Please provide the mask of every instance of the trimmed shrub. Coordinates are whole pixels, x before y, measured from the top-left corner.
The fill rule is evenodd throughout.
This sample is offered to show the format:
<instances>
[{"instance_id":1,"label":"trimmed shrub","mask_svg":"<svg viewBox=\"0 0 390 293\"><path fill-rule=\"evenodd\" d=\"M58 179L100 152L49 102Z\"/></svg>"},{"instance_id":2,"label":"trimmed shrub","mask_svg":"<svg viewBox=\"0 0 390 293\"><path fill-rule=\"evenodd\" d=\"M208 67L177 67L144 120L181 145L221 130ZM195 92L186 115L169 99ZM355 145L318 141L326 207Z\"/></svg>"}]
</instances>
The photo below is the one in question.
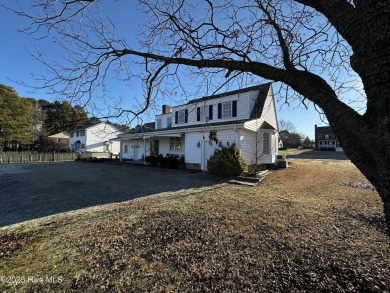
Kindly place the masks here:
<instances>
[{"instance_id":1,"label":"trimmed shrub","mask_svg":"<svg viewBox=\"0 0 390 293\"><path fill-rule=\"evenodd\" d=\"M222 146L221 149L217 149L207 162L207 168L210 173L219 175L230 176L238 176L242 174L246 168L246 164L243 158L240 154L235 148L235 144L228 146Z\"/></svg>"}]
</instances>

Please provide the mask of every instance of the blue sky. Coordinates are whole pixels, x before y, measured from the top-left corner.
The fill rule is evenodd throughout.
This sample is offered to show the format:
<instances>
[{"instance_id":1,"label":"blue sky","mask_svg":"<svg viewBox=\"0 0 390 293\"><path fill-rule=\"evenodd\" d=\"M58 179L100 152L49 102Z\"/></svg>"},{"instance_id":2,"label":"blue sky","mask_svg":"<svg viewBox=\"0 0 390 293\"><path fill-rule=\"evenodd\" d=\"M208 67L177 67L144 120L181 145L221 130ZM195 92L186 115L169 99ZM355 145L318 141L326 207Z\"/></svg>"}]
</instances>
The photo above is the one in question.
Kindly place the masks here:
<instances>
[{"instance_id":1,"label":"blue sky","mask_svg":"<svg viewBox=\"0 0 390 293\"><path fill-rule=\"evenodd\" d=\"M0 83L11 86L23 97L31 97L37 99L45 99L51 101L58 99L58 97L47 93L46 89L38 90L34 90L19 83L34 84L36 83L32 75L38 76L47 74L46 68L32 57L28 51L33 51L36 46L42 51L49 60L56 61L60 60L60 54L51 37L41 40L34 40L32 36L17 31L25 26L29 23L24 19L0 7L0 24L2 35L2 44L0 47ZM315 110L311 104L307 110L297 103L287 106L278 101L276 105L278 118L292 122L296 127L297 131L314 140L314 125L327 125L322 122L319 114ZM128 21L130 29L143 20L136 16L136 12L131 12L118 8L115 4L108 7L110 13ZM116 87L119 96L125 96L129 89ZM134 85L132 92L133 95L142 94L137 92L138 85ZM274 90L279 87L278 84L274 84ZM106 105L99 105L104 108ZM161 111L158 106L157 111Z\"/></svg>"}]
</instances>

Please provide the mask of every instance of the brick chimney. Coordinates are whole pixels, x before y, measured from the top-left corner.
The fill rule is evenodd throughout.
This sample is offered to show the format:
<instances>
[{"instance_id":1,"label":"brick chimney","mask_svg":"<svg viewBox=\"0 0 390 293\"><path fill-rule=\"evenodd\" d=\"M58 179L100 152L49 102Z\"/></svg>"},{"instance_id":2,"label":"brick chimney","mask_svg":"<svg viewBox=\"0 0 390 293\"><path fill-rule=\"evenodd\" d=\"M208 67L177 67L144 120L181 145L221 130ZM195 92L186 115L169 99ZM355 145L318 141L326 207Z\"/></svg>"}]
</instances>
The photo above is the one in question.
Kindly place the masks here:
<instances>
[{"instance_id":1,"label":"brick chimney","mask_svg":"<svg viewBox=\"0 0 390 293\"><path fill-rule=\"evenodd\" d=\"M171 109L169 105L163 105L162 108L162 114L169 114L170 113L170 109Z\"/></svg>"}]
</instances>

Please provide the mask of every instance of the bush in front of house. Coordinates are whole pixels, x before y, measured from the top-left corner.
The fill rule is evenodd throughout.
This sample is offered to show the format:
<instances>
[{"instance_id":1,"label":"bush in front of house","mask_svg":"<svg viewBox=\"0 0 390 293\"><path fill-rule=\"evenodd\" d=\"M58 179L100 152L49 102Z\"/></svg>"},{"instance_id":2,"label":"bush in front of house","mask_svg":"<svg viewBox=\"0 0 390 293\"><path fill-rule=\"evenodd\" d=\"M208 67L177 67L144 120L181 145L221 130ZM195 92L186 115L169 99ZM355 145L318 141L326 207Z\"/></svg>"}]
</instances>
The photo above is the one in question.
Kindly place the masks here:
<instances>
[{"instance_id":1,"label":"bush in front of house","mask_svg":"<svg viewBox=\"0 0 390 293\"><path fill-rule=\"evenodd\" d=\"M228 146L221 146L221 148L216 150L214 154L210 158L207 162L207 168L210 173L219 175L230 176L238 176L242 174L246 168L246 164L243 158L239 152L235 148L235 144Z\"/></svg>"}]
</instances>

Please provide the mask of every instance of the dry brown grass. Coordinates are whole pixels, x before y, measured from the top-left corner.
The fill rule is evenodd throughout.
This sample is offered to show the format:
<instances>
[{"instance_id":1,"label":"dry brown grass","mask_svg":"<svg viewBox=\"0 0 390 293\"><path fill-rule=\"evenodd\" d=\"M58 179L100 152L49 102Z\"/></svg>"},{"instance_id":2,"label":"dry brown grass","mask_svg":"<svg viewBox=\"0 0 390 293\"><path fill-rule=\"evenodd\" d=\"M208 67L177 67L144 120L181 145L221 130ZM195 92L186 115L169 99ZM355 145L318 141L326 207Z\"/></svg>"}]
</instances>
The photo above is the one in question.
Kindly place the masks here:
<instances>
[{"instance_id":1,"label":"dry brown grass","mask_svg":"<svg viewBox=\"0 0 390 293\"><path fill-rule=\"evenodd\" d=\"M15 285L0 283L0 290L43 291L176 292L228 292L232 291L267 292L274 291L309 292L384 292L390 290L389 241L384 232L385 228L381 202L376 192L340 185L344 182L367 182L351 163L343 161L295 160L288 170L273 171L257 188L225 184L202 189L183 190L175 193L165 193L120 204L114 204L56 216L11 227L0 230L0 276L24 277L26 282ZM40 284L27 282L27 276L62 276L61 283L44 282Z\"/></svg>"}]
</instances>

